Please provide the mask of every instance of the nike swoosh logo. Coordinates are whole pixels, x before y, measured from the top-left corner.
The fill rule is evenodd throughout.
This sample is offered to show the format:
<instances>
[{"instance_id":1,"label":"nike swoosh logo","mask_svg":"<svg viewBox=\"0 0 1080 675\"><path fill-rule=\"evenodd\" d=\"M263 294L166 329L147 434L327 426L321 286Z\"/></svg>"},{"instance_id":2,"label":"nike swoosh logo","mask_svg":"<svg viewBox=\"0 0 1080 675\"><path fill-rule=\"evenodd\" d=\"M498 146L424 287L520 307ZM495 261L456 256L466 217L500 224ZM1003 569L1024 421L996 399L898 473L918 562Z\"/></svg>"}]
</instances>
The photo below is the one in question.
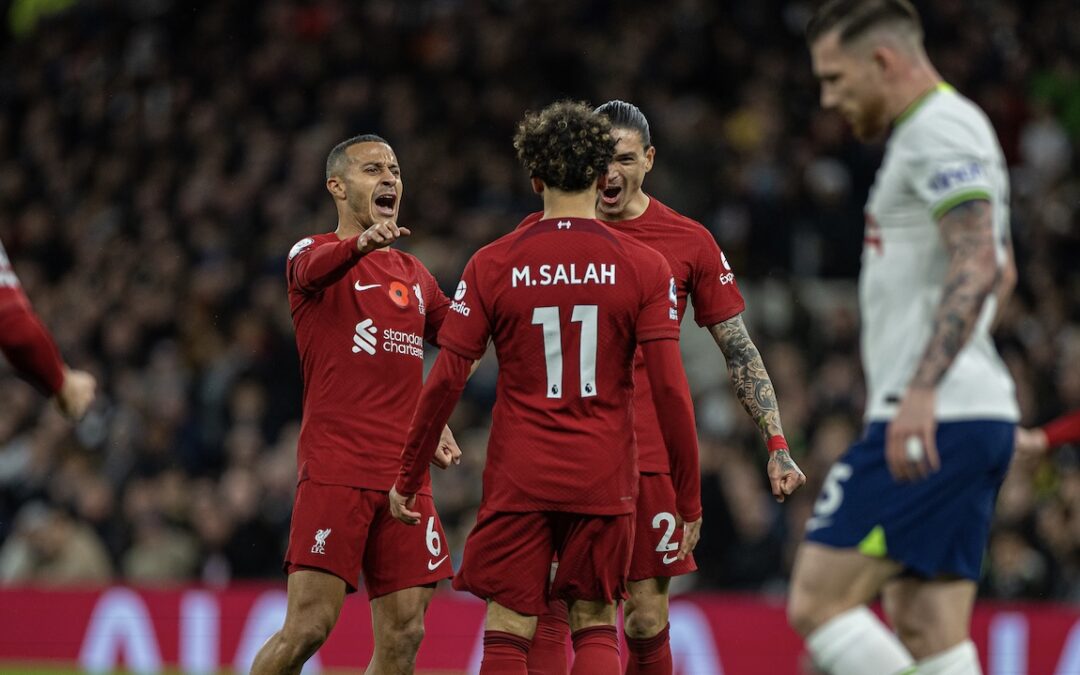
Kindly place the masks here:
<instances>
[{"instance_id":1,"label":"nike swoosh logo","mask_svg":"<svg viewBox=\"0 0 1080 675\"><path fill-rule=\"evenodd\" d=\"M361 285L359 281L357 281L354 286L356 291L362 291L381 286L381 284L377 284Z\"/></svg>"},{"instance_id":2,"label":"nike swoosh logo","mask_svg":"<svg viewBox=\"0 0 1080 675\"><path fill-rule=\"evenodd\" d=\"M665 565L669 565L678 560L677 554L669 557L669 555L665 554L662 559L662 560Z\"/></svg>"},{"instance_id":3,"label":"nike swoosh logo","mask_svg":"<svg viewBox=\"0 0 1080 675\"><path fill-rule=\"evenodd\" d=\"M433 571L437 568L444 562L445 562L448 557L448 554L437 561L429 560L427 564L429 571Z\"/></svg>"}]
</instances>

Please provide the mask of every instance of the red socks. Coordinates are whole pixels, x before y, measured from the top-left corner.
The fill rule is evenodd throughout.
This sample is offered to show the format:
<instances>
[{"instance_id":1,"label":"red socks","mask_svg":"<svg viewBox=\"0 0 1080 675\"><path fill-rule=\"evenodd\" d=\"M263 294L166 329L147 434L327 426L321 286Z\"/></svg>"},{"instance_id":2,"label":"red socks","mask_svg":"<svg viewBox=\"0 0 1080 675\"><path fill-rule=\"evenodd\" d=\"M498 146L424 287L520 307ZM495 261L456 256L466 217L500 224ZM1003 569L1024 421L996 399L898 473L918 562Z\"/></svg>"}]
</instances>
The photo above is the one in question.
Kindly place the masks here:
<instances>
[{"instance_id":1,"label":"red socks","mask_svg":"<svg viewBox=\"0 0 1080 675\"><path fill-rule=\"evenodd\" d=\"M626 675L673 675L673 666L670 645L668 624L655 636L650 638L638 639L627 637L626 640L629 653Z\"/></svg>"},{"instance_id":2,"label":"red socks","mask_svg":"<svg viewBox=\"0 0 1080 675\"><path fill-rule=\"evenodd\" d=\"M528 655L528 675L567 675L569 662L567 644L570 631L566 601L560 600L551 600L548 605L547 612L539 617L536 629Z\"/></svg>"},{"instance_id":3,"label":"red socks","mask_svg":"<svg viewBox=\"0 0 1080 675\"><path fill-rule=\"evenodd\" d=\"M621 665L619 653L618 635L615 626L595 626L576 631L572 635L575 655L571 675L619 675L621 671Z\"/></svg>"},{"instance_id":4,"label":"red socks","mask_svg":"<svg viewBox=\"0 0 1080 675\"><path fill-rule=\"evenodd\" d=\"M498 631L485 631L484 638L484 652L480 675L527 675L527 655L530 643L526 638L509 633Z\"/></svg>"}]
</instances>

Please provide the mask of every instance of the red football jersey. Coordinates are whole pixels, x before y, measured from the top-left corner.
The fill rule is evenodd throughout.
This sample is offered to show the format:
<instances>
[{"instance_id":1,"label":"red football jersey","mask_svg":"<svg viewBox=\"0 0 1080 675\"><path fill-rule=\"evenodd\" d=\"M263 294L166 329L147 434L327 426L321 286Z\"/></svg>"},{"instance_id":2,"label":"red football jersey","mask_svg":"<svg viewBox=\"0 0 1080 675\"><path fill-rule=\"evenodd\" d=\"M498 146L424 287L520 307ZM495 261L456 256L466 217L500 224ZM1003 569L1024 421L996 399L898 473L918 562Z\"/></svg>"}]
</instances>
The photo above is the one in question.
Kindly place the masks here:
<instances>
[{"instance_id":1,"label":"red football jersey","mask_svg":"<svg viewBox=\"0 0 1080 675\"><path fill-rule=\"evenodd\" d=\"M14 306L27 307L28 303L8 258L2 243L0 241L0 310L7 310Z\"/></svg>"},{"instance_id":2,"label":"red football jersey","mask_svg":"<svg viewBox=\"0 0 1080 675\"><path fill-rule=\"evenodd\" d=\"M638 341L678 338L678 324L669 266L659 253L591 219L567 218L544 220L503 237L478 252L467 265L440 336L441 344L468 359L480 359L492 337L500 364L484 480L483 506L502 511L552 510L594 514L619 514L633 511L638 486L633 428L633 358Z\"/></svg>"},{"instance_id":3,"label":"red football jersey","mask_svg":"<svg viewBox=\"0 0 1080 675\"><path fill-rule=\"evenodd\" d=\"M318 482L388 491L395 480L408 427L422 385L424 340L434 344L450 303L430 273L416 257L390 248L360 256L355 237L340 241L333 232L304 238L291 249L286 271L290 304L304 380L303 415L298 451L298 479L309 478Z\"/></svg>"},{"instance_id":4,"label":"red football jersey","mask_svg":"<svg viewBox=\"0 0 1080 675\"><path fill-rule=\"evenodd\" d=\"M703 327L712 326L740 314L746 307L730 266L711 233L701 224L667 207L651 196L649 205L639 217L628 221L604 222L611 228L627 234L661 253L670 266L675 282L680 323L684 314L688 296L693 303L696 323ZM652 399L651 390L642 356L639 349L635 361L635 430L637 437L639 470L644 473L670 473L670 466ZM524 227L540 220L543 214L538 212L529 215L518 228Z\"/></svg>"},{"instance_id":5,"label":"red football jersey","mask_svg":"<svg viewBox=\"0 0 1080 675\"><path fill-rule=\"evenodd\" d=\"M64 365L57 348L50 334L34 312L11 266L5 250L0 242L0 349L18 373L44 394L51 395L59 391L64 381Z\"/></svg>"}]
</instances>

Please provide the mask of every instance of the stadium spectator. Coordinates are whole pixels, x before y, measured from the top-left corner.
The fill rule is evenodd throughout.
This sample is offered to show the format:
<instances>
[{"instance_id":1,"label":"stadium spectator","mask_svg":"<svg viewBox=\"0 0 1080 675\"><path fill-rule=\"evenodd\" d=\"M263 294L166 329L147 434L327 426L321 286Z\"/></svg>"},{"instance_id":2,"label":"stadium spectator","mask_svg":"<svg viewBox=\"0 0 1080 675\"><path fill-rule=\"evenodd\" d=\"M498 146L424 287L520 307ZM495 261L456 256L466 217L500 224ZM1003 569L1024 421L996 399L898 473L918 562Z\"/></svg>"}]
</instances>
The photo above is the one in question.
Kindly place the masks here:
<instances>
[{"instance_id":1,"label":"stadium spectator","mask_svg":"<svg viewBox=\"0 0 1080 675\"><path fill-rule=\"evenodd\" d=\"M560 3L557 23L536 2L283 2L267 3L85 2L39 20L17 39L0 40L0 235L37 311L64 355L100 379L100 401L74 430L15 376L0 374L0 540L7 540L21 505L37 500L63 507L98 530L116 570L132 542L135 523L122 512L127 485L164 472L177 471L190 498L166 522L195 536L200 552L193 578L221 584L238 577L225 551L233 524L222 496L221 478L238 463L253 462L266 548L281 552L287 543L302 385L282 278L286 252L298 238L336 217L317 177L329 148L356 128L391 134L414 189L401 214L415 230L405 244L451 292L469 255L533 209L535 201L505 146L522 111L565 94L601 102L618 96L649 111L653 140L664 152L649 176L650 194L709 227L736 271L748 308L743 317L770 370L793 454L811 482L777 509L761 476L756 484L770 528L790 559L823 474L858 426L864 406L854 286L863 231L862 205L882 150L854 142L838 116L820 111L802 34L811 3L795 0L726 4L691 0L658 10L655 2ZM1076 227L1080 129L1074 35L1080 4L1059 0L989 3L920 3L931 56L946 80L988 112L1010 166L1018 285L994 335L1018 387L1023 424L1030 427L1080 407L1080 228ZM1031 468L1034 488L1018 498L1008 525L1048 561L1050 598L1080 599L1080 507L1076 447L1066 445ZM719 489L727 482L714 454L756 461L760 439L722 380L713 340L703 331L684 331L682 342L702 439L704 480ZM471 380L452 424L466 454L453 472L434 472L433 483L455 559L475 514L494 385L494 366L485 360ZM791 564L776 566L717 533L703 541L698 574L683 578L699 587L783 589ZM737 495L706 492L710 533L727 517L717 509ZM750 570L738 575L728 560L750 555ZM252 573L281 578L274 562Z\"/></svg>"}]
</instances>

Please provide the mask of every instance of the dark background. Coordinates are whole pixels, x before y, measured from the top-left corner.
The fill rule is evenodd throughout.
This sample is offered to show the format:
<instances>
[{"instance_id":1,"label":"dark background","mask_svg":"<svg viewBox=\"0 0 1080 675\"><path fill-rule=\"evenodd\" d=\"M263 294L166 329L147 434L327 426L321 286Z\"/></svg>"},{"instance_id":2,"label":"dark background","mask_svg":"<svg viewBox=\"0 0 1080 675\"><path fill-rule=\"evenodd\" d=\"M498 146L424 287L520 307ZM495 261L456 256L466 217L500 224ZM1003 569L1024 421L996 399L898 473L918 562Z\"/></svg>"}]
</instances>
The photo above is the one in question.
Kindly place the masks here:
<instances>
[{"instance_id":1,"label":"dark background","mask_svg":"<svg viewBox=\"0 0 1080 675\"><path fill-rule=\"evenodd\" d=\"M683 342L698 410L707 503L697 587L783 590L791 554L828 465L860 431L863 400L854 288L862 245L862 206L882 149L856 144L838 116L821 112L801 30L813 5L808 2L578 2L435 0L349 2L117 0L71 2L59 13L34 14L42 2L0 2L0 233L21 279L68 361L99 376L103 399L74 430L9 370L0 371L0 581L51 583L123 578L141 583L278 577L293 493L301 385L283 278L285 256L296 239L335 228L335 211L323 185L323 162L333 144L356 133L378 133L391 141L402 165L405 190L400 221L415 233L405 244L452 290L467 257L540 205L512 156L512 129L523 113L559 98L631 100L648 115L658 153L646 190L710 228L732 264L749 304L746 317L778 390L787 437L811 482L783 508L771 502L764 479L765 451L731 392L721 355L705 332L686 321ZM1076 141L1080 133L1080 6L1075 2L942 0L921 3L931 57L946 79L988 112L1012 170L1013 231L1021 280L996 334L1017 385L1026 425L1080 406L1080 239ZM1068 599L1080 596L1080 467L1075 447L1043 462L1014 469L1002 493L983 591L990 596ZM457 553L473 519L494 385L493 364L484 363L452 421L467 461L435 479L438 504Z\"/></svg>"}]
</instances>

